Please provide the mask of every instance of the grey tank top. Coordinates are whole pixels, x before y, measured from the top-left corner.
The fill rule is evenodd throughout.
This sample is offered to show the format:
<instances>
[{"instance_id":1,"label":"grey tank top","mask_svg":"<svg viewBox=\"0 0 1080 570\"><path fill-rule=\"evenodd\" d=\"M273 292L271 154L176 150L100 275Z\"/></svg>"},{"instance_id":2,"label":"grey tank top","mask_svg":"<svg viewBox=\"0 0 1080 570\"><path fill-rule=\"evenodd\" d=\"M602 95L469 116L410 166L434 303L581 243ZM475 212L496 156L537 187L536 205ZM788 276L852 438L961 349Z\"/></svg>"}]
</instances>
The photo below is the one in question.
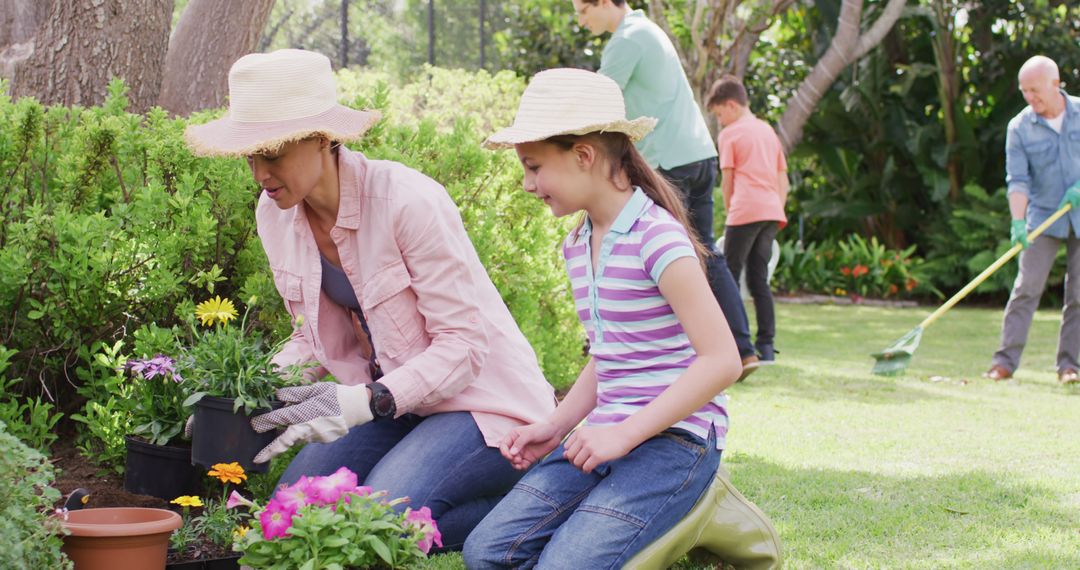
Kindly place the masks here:
<instances>
[{"instance_id":1,"label":"grey tank top","mask_svg":"<svg viewBox=\"0 0 1080 570\"><path fill-rule=\"evenodd\" d=\"M346 275L342 269L334 265L324 256L320 252L320 258L322 266L322 275L321 286L324 292L335 302L347 308L359 311L360 306L354 290Z\"/></svg>"}]
</instances>

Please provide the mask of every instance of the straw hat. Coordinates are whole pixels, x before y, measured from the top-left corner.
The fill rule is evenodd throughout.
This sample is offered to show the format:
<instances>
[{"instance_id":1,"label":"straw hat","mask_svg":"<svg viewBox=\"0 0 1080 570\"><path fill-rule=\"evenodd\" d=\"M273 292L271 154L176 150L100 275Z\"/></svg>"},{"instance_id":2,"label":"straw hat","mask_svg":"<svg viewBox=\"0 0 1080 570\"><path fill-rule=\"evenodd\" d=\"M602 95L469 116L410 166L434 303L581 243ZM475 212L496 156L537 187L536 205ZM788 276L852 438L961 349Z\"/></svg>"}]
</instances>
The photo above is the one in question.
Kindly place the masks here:
<instances>
[{"instance_id":1,"label":"straw hat","mask_svg":"<svg viewBox=\"0 0 1080 570\"><path fill-rule=\"evenodd\" d=\"M247 54L234 62L229 73L229 111L225 117L205 124L188 126L185 132L186 142L195 154L207 156L241 156L279 149L282 145L316 134L322 134L335 141L344 141L359 138L379 120L378 112L354 110L339 104L334 77L329 58L314 52L291 49L284 49L268 53Z\"/></svg>"},{"instance_id":2,"label":"straw hat","mask_svg":"<svg viewBox=\"0 0 1080 570\"><path fill-rule=\"evenodd\" d=\"M638 141L655 127L657 119L643 116L633 120L626 119L624 99L620 88L612 79L594 72L578 69L558 68L543 71L535 75L523 93L514 123L490 136L483 144L488 149L509 148L515 144L538 141L559 135L581 135L593 132L618 132L626 134L633 141Z\"/></svg>"}]
</instances>

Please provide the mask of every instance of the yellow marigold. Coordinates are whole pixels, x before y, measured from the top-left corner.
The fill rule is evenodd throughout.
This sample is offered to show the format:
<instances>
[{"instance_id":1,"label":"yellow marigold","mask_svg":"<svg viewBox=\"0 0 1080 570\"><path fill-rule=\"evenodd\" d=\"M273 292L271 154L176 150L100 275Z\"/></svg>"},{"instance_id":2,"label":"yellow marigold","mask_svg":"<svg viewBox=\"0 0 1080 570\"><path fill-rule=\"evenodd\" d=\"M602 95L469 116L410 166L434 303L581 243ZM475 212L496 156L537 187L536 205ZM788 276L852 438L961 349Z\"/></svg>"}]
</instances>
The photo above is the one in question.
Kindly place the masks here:
<instances>
[{"instance_id":1,"label":"yellow marigold","mask_svg":"<svg viewBox=\"0 0 1080 570\"><path fill-rule=\"evenodd\" d=\"M243 468L238 462L227 463L219 463L212 466L207 475L216 477L224 483L230 483L239 484L243 481L246 481L247 477Z\"/></svg>"},{"instance_id":2,"label":"yellow marigold","mask_svg":"<svg viewBox=\"0 0 1080 570\"><path fill-rule=\"evenodd\" d=\"M171 503L186 507L202 507L203 504L200 498L196 496L181 496L170 501Z\"/></svg>"},{"instance_id":3,"label":"yellow marigold","mask_svg":"<svg viewBox=\"0 0 1080 570\"><path fill-rule=\"evenodd\" d=\"M243 525L238 525L233 531L233 535L234 541L238 541L246 536L246 534L250 531L250 527Z\"/></svg>"},{"instance_id":4,"label":"yellow marigold","mask_svg":"<svg viewBox=\"0 0 1080 570\"><path fill-rule=\"evenodd\" d=\"M226 324L231 320L237 318L238 314L236 308L230 299L223 299L216 295L214 298L206 300L196 306L196 317L201 321L204 326L209 326L217 323Z\"/></svg>"}]
</instances>

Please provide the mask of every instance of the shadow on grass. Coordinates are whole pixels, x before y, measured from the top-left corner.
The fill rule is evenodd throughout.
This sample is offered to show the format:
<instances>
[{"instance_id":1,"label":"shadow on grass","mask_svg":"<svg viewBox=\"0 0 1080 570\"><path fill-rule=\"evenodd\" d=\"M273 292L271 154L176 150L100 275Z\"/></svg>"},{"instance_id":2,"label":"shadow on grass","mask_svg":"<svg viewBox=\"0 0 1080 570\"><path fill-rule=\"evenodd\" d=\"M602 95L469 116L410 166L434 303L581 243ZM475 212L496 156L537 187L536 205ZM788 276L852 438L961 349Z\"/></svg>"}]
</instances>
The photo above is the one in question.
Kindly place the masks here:
<instances>
[{"instance_id":1,"label":"shadow on grass","mask_svg":"<svg viewBox=\"0 0 1080 570\"><path fill-rule=\"evenodd\" d=\"M909 567L1080 568L1080 551L1076 546L1080 515L1067 498L1050 489L1005 475L979 471L932 476L894 477L869 472L787 468L758 457L735 452L724 457L736 486L772 518L784 543L788 568L858 567Z\"/></svg>"},{"instance_id":2,"label":"shadow on grass","mask_svg":"<svg viewBox=\"0 0 1080 570\"><path fill-rule=\"evenodd\" d=\"M748 393L764 389L771 395L816 401L848 401L867 404L883 404L914 403L928 399L941 400L949 396L931 392L917 384L898 381L894 378L874 376L827 375L821 372L808 372L801 368L778 363L764 368L727 391L735 397L741 392Z\"/></svg>"}]
</instances>

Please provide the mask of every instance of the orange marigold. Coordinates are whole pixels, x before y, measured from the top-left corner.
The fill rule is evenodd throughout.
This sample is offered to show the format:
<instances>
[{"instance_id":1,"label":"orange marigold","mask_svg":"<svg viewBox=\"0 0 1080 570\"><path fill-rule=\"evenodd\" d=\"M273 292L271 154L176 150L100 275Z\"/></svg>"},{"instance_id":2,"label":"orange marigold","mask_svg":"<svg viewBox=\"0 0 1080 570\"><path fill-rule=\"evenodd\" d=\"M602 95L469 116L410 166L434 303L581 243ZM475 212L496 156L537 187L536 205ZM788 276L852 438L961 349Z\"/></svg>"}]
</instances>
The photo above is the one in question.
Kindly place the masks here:
<instances>
[{"instance_id":1,"label":"orange marigold","mask_svg":"<svg viewBox=\"0 0 1080 570\"><path fill-rule=\"evenodd\" d=\"M212 466L207 475L216 477L224 483L228 483L239 484L248 478L242 466L237 462L227 463L219 463Z\"/></svg>"}]
</instances>

